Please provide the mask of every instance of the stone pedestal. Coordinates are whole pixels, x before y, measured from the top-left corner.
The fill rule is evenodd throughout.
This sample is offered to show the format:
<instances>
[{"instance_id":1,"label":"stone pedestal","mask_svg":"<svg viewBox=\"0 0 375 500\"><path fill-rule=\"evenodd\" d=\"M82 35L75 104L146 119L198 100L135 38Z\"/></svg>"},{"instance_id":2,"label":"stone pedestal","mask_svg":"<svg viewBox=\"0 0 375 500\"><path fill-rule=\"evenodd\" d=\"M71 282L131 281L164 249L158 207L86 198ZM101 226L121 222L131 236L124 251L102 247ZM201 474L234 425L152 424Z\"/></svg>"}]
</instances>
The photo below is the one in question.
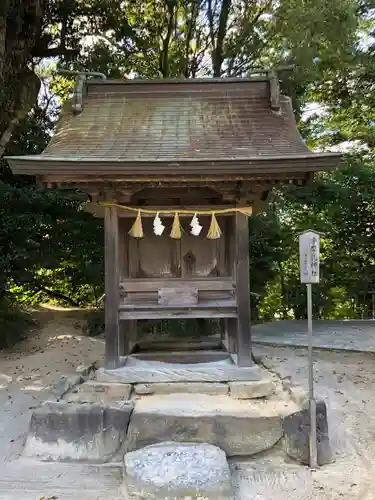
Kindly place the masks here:
<instances>
[{"instance_id":1,"label":"stone pedestal","mask_svg":"<svg viewBox=\"0 0 375 500\"><path fill-rule=\"evenodd\" d=\"M292 414L286 417L283 422L284 436L284 447L287 454L291 457L297 460L303 464L309 465L309 449L310 427L310 418L309 409L306 408L298 412ZM319 401L316 406L317 442L317 462L319 466L327 464L332 461L332 454L329 437L328 428L327 409L324 401Z\"/></svg>"},{"instance_id":2,"label":"stone pedestal","mask_svg":"<svg viewBox=\"0 0 375 500\"><path fill-rule=\"evenodd\" d=\"M124 458L124 489L129 500L179 500L183 499L228 500L233 499L230 470L224 452L220 449L209 444L175 443L165 442L140 449L126 454Z\"/></svg>"}]
</instances>

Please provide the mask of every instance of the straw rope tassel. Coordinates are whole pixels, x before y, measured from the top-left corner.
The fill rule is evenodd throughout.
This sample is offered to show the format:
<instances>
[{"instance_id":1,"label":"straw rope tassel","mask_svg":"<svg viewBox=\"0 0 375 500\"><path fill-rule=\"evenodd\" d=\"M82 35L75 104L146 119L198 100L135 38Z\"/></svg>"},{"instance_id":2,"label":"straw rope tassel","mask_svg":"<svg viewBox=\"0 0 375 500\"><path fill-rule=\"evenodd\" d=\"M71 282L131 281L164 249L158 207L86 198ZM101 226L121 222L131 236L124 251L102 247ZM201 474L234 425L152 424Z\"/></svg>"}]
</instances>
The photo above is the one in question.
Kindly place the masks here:
<instances>
[{"instance_id":1,"label":"straw rope tassel","mask_svg":"<svg viewBox=\"0 0 375 500\"><path fill-rule=\"evenodd\" d=\"M129 235L135 238L143 238L144 236L142 224L141 212L139 209L134 223L129 231Z\"/></svg>"},{"instance_id":2,"label":"straw rope tassel","mask_svg":"<svg viewBox=\"0 0 375 500\"><path fill-rule=\"evenodd\" d=\"M207 235L208 240L209 239L219 239L221 236L222 232L216 218L215 213L212 213L211 222Z\"/></svg>"},{"instance_id":3,"label":"straw rope tassel","mask_svg":"<svg viewBox=\"0 0 375 500\"><path fill-rule=\"evenodd\" d=\"M177 213L175 209L161 209L156 210L143 208L138 208L114 203L104 202L97 202L101 206L114 206L128 211L139 212L146 214L156 215L159 213L166 215L169 214L169 215ZM213 212L216 214L227 214L234 213L238 212L248 216L252 215L252 207L231 207L233 208L218 209ZM181 209L177 211L180 214L191 215L189 214L202 215L212 215L213 211L211 210L197 210Z\"/></svg>"},{"instance_id":4,"label":"straw rope tassel","mask_svg":"<svg viewBox=\"0 0 375 500\"><path fill-rule=\"evenodd\" d=\"M178 212L175 212L175 214L171 231L170 236L171 238L176 239L181 239L182 234L180 221Z\"/></svg>"}]
</instances>

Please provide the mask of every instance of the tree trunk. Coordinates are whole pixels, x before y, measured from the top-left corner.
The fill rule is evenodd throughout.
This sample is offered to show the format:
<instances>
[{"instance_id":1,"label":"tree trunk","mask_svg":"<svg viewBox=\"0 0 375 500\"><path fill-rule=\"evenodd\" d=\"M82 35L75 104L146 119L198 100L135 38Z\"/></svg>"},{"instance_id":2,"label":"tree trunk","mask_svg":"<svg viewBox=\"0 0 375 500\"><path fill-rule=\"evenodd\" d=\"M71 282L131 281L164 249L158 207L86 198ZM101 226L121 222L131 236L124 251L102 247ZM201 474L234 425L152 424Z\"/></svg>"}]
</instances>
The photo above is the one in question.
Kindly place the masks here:
<instances>
[{"instance_id":1,"label":"tree trunk","mask_svg":"<svg viewBox=\"0 0 375 500\"><path fill-rule=\"evenodd\" d=\"M24 0L20 2L16 0L1 0L0 13L0 156L2 156L14 130L36 102L40 86L40 81L30 67L31 63L31 53L41 36L41 25L45 7L45 0Z\"/></svg>"},{"instance_id":2,"label":"tree trunk","mask_svg":"<svg viewBox=\"0 0 375 500\"><path fill-rule=\"evenodd\" d=\"M212 57L213 75L215 77L220 77L222 73L222 66L224 59L224 43L227 27L228 21L232 0L222 0L221 8L220 12L219 21L216 40L215 47L213 47Z\"/></svg>"},{"instance_id":3,"label":"tree trunk","mask_svg":"<svg viewBox=\"0 0 375 500\"><path fill-rule=\"evenodd\" d=\"M160 54L159 63L159 70L163 78L169 78L169 52L170 44L173 32L174 23L175 15L175 6L172 2L168 4L168 15L167 32L165 37L162 41L162 49Z\"/></svg>"}]
</instances>

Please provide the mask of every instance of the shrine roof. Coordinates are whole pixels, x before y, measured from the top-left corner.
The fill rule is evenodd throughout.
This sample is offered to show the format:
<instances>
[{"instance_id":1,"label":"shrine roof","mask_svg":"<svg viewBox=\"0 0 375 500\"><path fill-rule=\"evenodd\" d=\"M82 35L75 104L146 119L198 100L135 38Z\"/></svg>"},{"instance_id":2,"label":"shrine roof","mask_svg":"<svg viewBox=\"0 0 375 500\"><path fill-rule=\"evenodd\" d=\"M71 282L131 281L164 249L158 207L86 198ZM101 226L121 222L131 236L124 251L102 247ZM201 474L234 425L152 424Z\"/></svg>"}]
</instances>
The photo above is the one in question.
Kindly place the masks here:
<instances>
[{"instance_id":1,"label":"shrine roof","mask_svg":"<svg viewBox=\"0 0 375 500\"><path fill-rule=\"evenodd\" d=\"M111 81L88 80L85 84L81 111L75 113L66 105L61 113L56 132L46 149L39 155L7 158L14 173L47 175L53 173L120 174L186 174L187 169L192 172L231 173L232 169L239 173L254 170L316 171L334 168L340 162L340 155L333 153L314 153L309 150L299 134L289 97L276 94L276 105L273 100L270 78L260 77L252 79L221 79L154 81L137 80Z\"/></svg>"}]
</instances>

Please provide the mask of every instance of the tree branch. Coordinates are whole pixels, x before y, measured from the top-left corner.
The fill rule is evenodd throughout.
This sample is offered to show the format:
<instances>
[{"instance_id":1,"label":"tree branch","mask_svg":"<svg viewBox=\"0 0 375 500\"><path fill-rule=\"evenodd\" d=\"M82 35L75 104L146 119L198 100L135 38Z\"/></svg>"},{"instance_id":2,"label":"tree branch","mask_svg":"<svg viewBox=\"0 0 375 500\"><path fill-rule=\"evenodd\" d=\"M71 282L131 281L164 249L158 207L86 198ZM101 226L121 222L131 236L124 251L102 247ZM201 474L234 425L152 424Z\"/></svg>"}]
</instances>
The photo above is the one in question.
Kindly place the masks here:
<instances>
[{"instance_id":1,"label":"tree branch","mask_svg":"<svg viewBox=\"0 0 375 500\"><path fill-rule=\"evenodd\" d=\"M187 11L187 20L186 22L188 27L185 44L185 53L183 73L186 79L190 76L190 68L189 62L191 47L191 43L193 36L196 31L197 23L197 19L199 12L199 2L197 1L193 3L191 14L189 20L189 14Z\"/></svg>"},{"instance_id":2,"label":"tree branch","mask_svg":"<svg viewBox=\"0 0 375 500\"><path fill-rule=\"evenodd\" d=\"M48 289L43 286L36 285L36 288L38 288L38 291L44 293L52 298L63 300L67 302L74 307L79 307L80 305L79 303L72 299L59 292L53 291Z\"/></svg>"},{"instance_id":3,"label":"tree branch","mask_svg":"<svg viewBox=\"0 0 375 500\"><path fill-rule=\"evenodd\" d=\"M212 0L206 0L208 1L207 6L207 14L209 25L210 36L212 49L212 52L214 52L216 48L215 37L214 23L214 19L212 7Z\"/></svg>"},{"instance_id":4,"label":"tree branch","mask_svg":"<svg viewBox=\"0 0 375 500\"><path fill-rule=\"evenodd\" d=\"M7 127L3 133L0 138L0 158L2 158L5 152L5 150L12 136L14 131L19 124L20 120L16 117L9 121Z\"/></svg>"}]
</instances>

